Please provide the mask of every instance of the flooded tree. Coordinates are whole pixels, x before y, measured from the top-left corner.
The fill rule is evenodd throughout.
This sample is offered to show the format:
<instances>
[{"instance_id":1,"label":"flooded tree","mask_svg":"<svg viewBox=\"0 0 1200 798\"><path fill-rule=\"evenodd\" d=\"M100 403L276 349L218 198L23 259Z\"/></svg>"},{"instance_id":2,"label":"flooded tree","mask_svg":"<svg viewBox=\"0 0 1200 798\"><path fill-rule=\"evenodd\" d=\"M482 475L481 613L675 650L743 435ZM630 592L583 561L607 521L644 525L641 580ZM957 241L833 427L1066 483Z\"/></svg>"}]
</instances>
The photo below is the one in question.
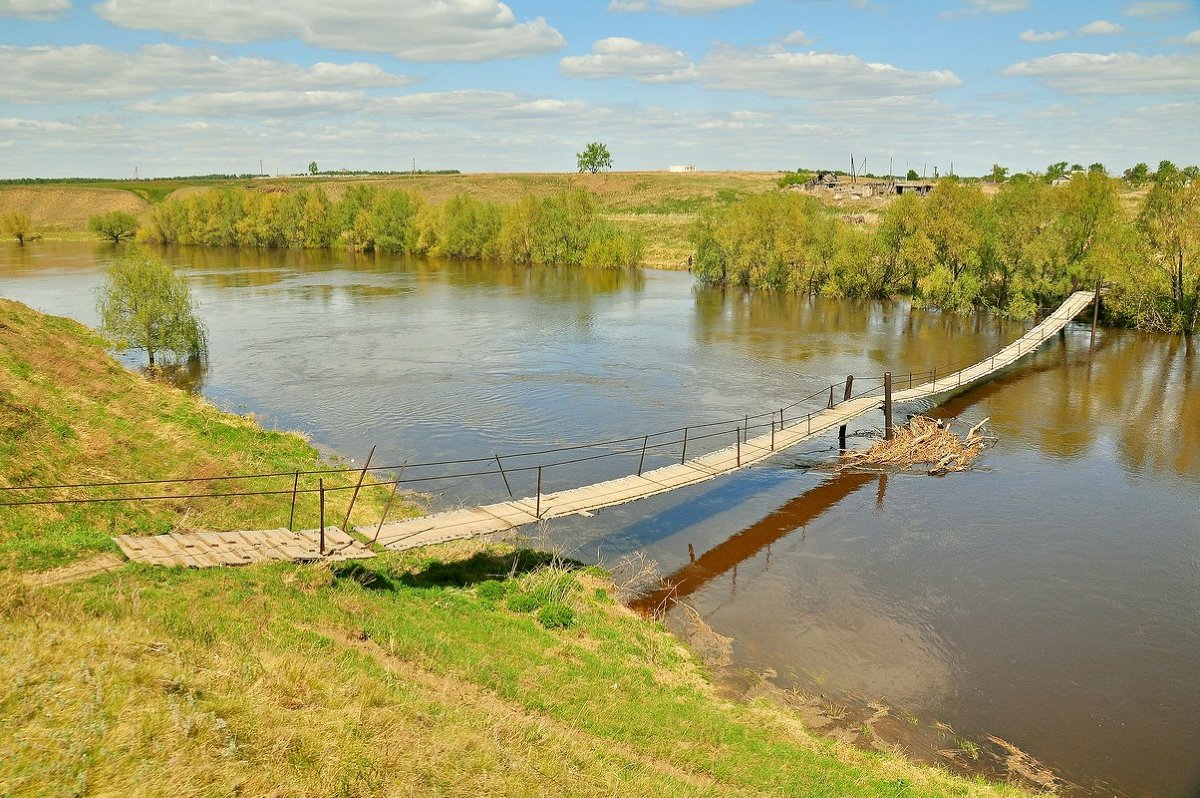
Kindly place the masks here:
<instances>
[{"instance_id":1,"label":"flooded tree","mask_svg":"<svg viewBox=\"0 0 1200 798\"><path fill-rule=\"evenodd\" d=\"M98 307L102 330L118 350L130 348L146 350L151 368L156 365L156 353L170 352L181 358L200 358L208 351L206 330L195 312L196 307L186 279L156 257L141 251L136 251L118 259L109 267L105 281L98 290Z\"/></svg>"},{"instance_id":2,"label":"flooded tree","mask_svg":"<svg viewBox=\"0 0 1200 798\"><path fill-rule=\"evenodd\" d=\"M0 219L0 228L7 235L16 239L21 246L26 240L31 237L32 224L30 216L25 212L13 211L4 214Z\"/></svg>"},{"instance_id":3,"label":"flooded tree","mask_svg":"<svg viewBox=\"0 0 1200 798\"><path fill-rule=\"evenodd\" d=\"M96 215L89 218L89 229L117 244L124 238L132 237L138 230L138 221L132 214L122 211L113 211Z\"/></svg>"}]
</instances>

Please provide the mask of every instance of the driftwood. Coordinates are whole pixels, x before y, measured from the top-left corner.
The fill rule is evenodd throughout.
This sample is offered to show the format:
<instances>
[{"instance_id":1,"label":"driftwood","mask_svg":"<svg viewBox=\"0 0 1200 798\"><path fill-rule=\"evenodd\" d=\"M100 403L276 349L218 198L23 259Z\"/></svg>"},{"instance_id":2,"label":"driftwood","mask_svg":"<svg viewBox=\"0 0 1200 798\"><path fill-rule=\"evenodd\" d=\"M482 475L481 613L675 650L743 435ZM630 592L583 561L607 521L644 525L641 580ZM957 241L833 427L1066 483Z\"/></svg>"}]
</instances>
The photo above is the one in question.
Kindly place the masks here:
<instances>
[{"instance_id":1,"label":"driftwood","mask_svg":"<svg viewBox=\"0 0 1200 798\"><path fill-rule=\"evenodd\" d=\"M843 453L839 469L872 468L906 468L918 465L929 465L928 474L943 475L950 472L969 470L982 451L996 439L980 433L989 418L972 427L965 437L960 437L949 429L953 423L945 423L923 416L913 416L908 424L894 428L892 440L877 440L867 451L852 451Z\"/></svg>"}]
</instances>

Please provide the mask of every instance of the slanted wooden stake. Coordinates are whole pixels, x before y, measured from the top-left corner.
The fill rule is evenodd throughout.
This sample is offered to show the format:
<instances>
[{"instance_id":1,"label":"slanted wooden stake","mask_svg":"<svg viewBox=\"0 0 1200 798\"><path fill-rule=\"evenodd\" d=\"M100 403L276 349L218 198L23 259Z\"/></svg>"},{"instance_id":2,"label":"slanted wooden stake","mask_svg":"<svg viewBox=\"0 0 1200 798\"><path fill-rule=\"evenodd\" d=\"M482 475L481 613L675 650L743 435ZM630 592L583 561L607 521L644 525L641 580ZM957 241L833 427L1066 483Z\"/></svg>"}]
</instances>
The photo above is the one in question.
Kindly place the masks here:
<instances>
[{"instance_id":1,"label":"slanted wooden stake","mask_svg":"<svg viewBox=\"0 0 1200 798\"><path fill-rule=\"evenodd\" d=\"M839 447L842 451L846 449L847 425L844 424L839 427ZM848 375L845 386L844 395L844 401L848 401L851 397L852 393L853 375Z\"/></svg>"},{"instance_id":2,"label":"slanted wooden stake","mask_svg":"<svg viewBox=\"0 0 1200 798\"><path fill-rule=\"evenodd\" d=\"M885 427L885 440L890 440L893 436L892 395L892 377L891 372L885 372L884 379L884 403Z\"/></svg>"}]
</instances>

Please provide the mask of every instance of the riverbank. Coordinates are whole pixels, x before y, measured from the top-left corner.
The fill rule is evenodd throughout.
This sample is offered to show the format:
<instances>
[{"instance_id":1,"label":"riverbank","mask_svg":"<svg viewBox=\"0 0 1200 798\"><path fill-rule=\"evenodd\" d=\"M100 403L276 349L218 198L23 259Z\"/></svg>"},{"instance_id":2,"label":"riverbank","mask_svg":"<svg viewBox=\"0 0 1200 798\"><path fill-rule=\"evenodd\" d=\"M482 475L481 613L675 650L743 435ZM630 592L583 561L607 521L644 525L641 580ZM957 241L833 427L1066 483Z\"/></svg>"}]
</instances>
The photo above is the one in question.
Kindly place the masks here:
<instances>
[{"instance_id":1,"label":"riverbank","mask_svg":"<svg viewBox=\"0 0 1200 798\"><path fill-rule=\"evenodd\" d=\"M645 622L613 600L619 590L604 573L507 546L453 545L338 566L281 564L195 571L124 565L73 584L32 588L29 574L110 549L109 534L118 531L157 532L177 524L253 527L276 524L278 508L231 496L215 511L183 499L131 509L116 504L63 512L32 508L0 510L4 570L0 576L0 703L8 720L0 726L0 787L13 794L301 793L315 795L468 794L821 795L1018 795L1016 790L963 781L940 771L809 735L796 715L764 703L739 704L720 697L700 662L658 625ZM195 397L128 372L105 354L96 336L80 325L4 300L0 302L0 400L5 424L0 473L4 485L293 469L319 462L316 451L299 436L260 430L251 419L222 413Z\"/></svg>"},{"instance_id":2,"label":"riverbank","mask_svg":"<svg viewBox=\"0 0 1200 798\"><path fill-rule=\"evenodd\" d=\"M252 189L269 193L284 193L319 185L333 203L355 186L391 191L399 189L416 193L432 204L440 204L460 194L482 202L511 202L523 195L543 199L580 187L594 195L601 215L627 232L640 235L646 244L643 264L652 268L685 269L691 248L686 233L701 210L721 208L745 197L777 190L777 173L725 172L677 174L658 172L616 172L604 174L459 174L398 176L175 179L84 183L0 184L0 213L21 212L29 214L35 232L52 239L94 237L87 225L90 215L118 210L128 212L144 220L153 208L168 199L183 199L211 189Z\"/></svg>"}]
</instances>

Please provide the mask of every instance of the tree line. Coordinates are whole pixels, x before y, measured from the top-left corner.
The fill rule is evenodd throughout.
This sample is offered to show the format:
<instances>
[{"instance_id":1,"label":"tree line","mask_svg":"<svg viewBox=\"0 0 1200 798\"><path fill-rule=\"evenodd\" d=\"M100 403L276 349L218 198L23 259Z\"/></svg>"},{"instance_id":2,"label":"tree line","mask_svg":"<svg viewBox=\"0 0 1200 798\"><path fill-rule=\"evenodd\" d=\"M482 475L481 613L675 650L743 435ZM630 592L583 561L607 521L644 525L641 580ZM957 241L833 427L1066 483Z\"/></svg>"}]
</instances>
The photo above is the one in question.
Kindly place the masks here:
<instances>
[{"instance_id":1,"label":"tree line","mask_svg":"<svg viewBox=\"0 0 1200 798\"><path fill-rule=\"evenodd\" d=\"M289 248L345 248L358 251L400 253L529 264L615 268L640 265L645 248L640 236L623 231L600 215L594 195L580 188L544 198L525 196L507 205L458 195L440 204L427 203L420 195L404 190L385 190L359 185L350 187L334 202L319 186L281 193L242 189L215 189L164 202L155 208L137 235L145 243Z\"/></svg>"},{"instance_id":2,"label":"tree line","mask_svg":"<svg viewBox=\"0 0 1200 798\"><path fill-rule=\"evenodd\" d=\"M927 306L951 310L986 309L1019 318L1035 316L1037 309L1055 306L1074 290L1093 288L1099 279L1106 286L1105 311L1110 322L1146 329L1190 333L1200 329L1200 181L1165 161L1153 176L1144 197L1130 204L1119 183L1098 169L1074 173L1066 184L1055 187L1034 176L1016 175L988 196L979 186L948 177L939 181L928 197L899 196L882 210L877 225L850 224L814 197L787 193L755 195L723 210L703 212L690 230L694 274L704 283L815 293L854 298L908 297Z\"/></svg>"}]
</instances>

